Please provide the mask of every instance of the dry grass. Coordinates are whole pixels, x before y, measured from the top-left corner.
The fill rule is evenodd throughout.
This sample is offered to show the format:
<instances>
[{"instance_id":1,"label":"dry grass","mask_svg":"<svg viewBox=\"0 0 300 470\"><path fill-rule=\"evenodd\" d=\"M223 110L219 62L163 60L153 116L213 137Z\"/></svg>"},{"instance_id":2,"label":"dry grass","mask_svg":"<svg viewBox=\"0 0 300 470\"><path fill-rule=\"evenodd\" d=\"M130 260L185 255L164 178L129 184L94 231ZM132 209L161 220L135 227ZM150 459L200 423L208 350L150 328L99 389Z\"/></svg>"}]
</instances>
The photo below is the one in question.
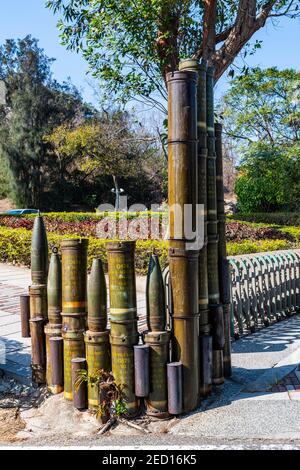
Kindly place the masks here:
<instances>
[{"instance_id":1,"label":"dry grass","mask_svg":"<svg viewBox=\"0 0 300 470\"><path fill-rule=\"evenodd\" d=\"M20 417L20 413L18 408L1 409L1 401L0 404L0 444L19 442L23 439L16 437L17 433L25 428L25 423Z\"/></svg>"}]
</instances>

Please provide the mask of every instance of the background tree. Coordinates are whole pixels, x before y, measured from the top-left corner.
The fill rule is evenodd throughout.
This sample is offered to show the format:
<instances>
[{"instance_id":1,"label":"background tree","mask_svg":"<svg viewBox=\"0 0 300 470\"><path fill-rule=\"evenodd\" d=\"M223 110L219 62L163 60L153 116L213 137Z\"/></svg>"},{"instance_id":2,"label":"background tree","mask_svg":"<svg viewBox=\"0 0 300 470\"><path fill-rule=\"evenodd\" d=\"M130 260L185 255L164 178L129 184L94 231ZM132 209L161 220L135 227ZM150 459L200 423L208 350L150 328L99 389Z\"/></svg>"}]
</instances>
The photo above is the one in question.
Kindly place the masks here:
<instances>
[{"instance_id":1,"label":"background tree","mask_svg":"<svg viewBox=\"0 0 300 470\"><path fill-rule=\"evenodd\" d=\"M43 208L47 203L44 197L52 177L55 173L56 169L49 164L49 151L48 144L43 141L43 135L63 122L78 122L91 114L89 107L83 104L80 95L72 85L66 83L62 85L53 80L50 69L52 62L39 47L36 39L29 36L17 41L9 40L0 48L0 79L5 85L5 103L0 104L0 152L3 162L8 165L9 169L7 173L8 179L12 179L10 186L13 190L11 194L15 202L22 206L28 206Z\"/></svg>"},{"instance_id":2,"label":"background tree","mask_svg":"<svg viewBox=\"0 0 300 470\"><path fill-rule=\"evenodd\" d=\"M76 187L79 191L85 188L86 194L90 196L90 201L95 207L104 202L112 202L113 196L111 192L112 185L117 189L122 185L130 202L141 203L161 202L165 195L163 188L163 172L164 164L163 157L156 145L156 138L148 134L140 124L134 122L129 113L120 111L104 112L95 119L74 127L63 125L58 127L49 135L44 138L54 149L54 163L59 169L61 177L58 189L63 199L66 195L68 187Z\"/></svg>"},{"instance_id":3,"label":"background tree","mask_svg":"<svg viewBox=\"0 0 300 470\"><path fill-rule=\"evenodd\" d=\"M300 14L299 0L211 0L69 0L47 0L46 5L61 17L58 26L61 32L62 42L71 49L81 51L88 62L92 73L100 79L109 96L113 93L124 101L141 98L145 101L153 100L158 108L165 112L164 101L166 97L166 89L165 85L166 75L169 71L176 70L180 59L189 57L204 58L215 67L215 78L217 82L243 49L244 57L249 51L249 42L255 33L264 26L268 20L284 16L295 18ZM254 49L261 46L260 42L256 42L250 47Z\"/></svg>"},{"instance_id":4,"label":"background tree","mask_svg":"<svg viewBox=\"0 0 300 470\"><path fill-rule=\"evenodd\" d=\"M224 99L222 113L225 131L227 138L231 138L234 145L236 154L240 157L239 174L235 188L238 197L239 207L241 211L270 211L287 209L299 211L300 203L300 73L290 69L280 71L274 67L263 70L258 68L250 69L247 74L232 81L231 89Z\"/></svg>"}]
</instances>

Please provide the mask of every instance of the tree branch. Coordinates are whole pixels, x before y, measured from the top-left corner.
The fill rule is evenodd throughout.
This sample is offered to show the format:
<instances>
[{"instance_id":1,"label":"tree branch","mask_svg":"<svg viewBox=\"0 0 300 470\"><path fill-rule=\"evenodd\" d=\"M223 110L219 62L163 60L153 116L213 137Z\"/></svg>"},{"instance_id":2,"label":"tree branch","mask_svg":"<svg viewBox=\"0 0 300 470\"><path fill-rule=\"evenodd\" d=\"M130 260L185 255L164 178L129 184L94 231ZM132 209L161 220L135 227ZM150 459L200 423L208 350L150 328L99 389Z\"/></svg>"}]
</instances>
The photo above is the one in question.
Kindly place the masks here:
<instances>
[{"instance_id":1,"label":"tree branch","mask_svg":"<svg viewBox=\"0 0 300 470\"><path fill-rule=\"evenodd\" d=\"M209 61L212 57L215 51L216 39L215 27L216 21L216 0L204 0L204 8L203 31L203 53L202 55L205 60Z\"/></svg>"},{"instance_id":2,"label":"tree branch","mask_svg":"<svg viewBox=\"0 0 300 470\"><path fill-rule=\"evenodd\" d=\"M240 0L235 23L223 45L218 51L216 51L213 57L213 63L215 67L215 80L217 81L222 75L227 68L231 65L235 58L245 45L251 38L253 34L265 25L266 21L270 14L276 0L270 0L264 4L258 16L256 16L256 7L257 5L256 0Z\"/></svg>"}]
</instances>

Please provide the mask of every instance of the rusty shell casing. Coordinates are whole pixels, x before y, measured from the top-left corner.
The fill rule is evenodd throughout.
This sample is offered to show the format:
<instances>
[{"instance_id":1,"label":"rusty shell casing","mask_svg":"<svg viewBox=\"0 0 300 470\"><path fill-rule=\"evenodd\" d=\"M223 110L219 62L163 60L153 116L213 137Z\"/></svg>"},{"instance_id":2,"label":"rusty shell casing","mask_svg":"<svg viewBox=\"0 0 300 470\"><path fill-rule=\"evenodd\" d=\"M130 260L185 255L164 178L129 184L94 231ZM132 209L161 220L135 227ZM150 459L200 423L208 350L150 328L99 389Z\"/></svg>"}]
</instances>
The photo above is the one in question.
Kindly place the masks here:
<instances>
[{"instance_id":1,"label":"rusty shell casing","mask_svg":"<svg viewBox=\"0 0 300 470\"><path fill-rule=\"evenodd\" d=\"M78 371L85 370L87 369L86 360L84 357L76 357L71 360L71 366L72 384L73 404L76 409L81 410L86 409L87 397L87 389L86 382L81 383L78 389L75 387Z\"/></svg>"},{"instance_id":2,"label":"rusty shell casing","mask_svg":"<svg viewBox=\"0 0 300 470\"><path fill-rule=\"evenodd\" d=\"M123 385L125 386L124 391L127 409L127 415L133 416L139 413L139 401L135 395L134 372L134 355L133 346L138 344L139 336L137 335L130 337L113 337L111 334L110 339L111 349L112 371L114 377L117 384Z\"/></svg>"},{"instance_id":3,"label":"rusty shell casing","mask_svg":"<svg viewBox=\"0 0 300 470\"><path fill-rule=\"evenodd\" d=\"M86 330L87 316L88 315L84 312L82 313L67 314L63 313L61 314L62 322L62 331L66 332L67 331Z\"/></svg>"},{"instance_id":4,"label":"rusty shell casing","mask_svg":"<svg viewBox=\"0 0 300 470\"><path fill-rule=\"evenodd\" d=\"M64 343L64 399L71 401L73 400L72 383L71 360L76 357L85 357L85 348L83 335L84 331L73 331L62 332Z\"/></svg>"},{"instance_id":5,"label":"rusty shell casing","mask_svg":"<svg viewBox=\"0 0 300 470\"><path fill-rule=\"evenodd\" d=\"M51 359L50 342L50 338L55 337L61 337L62 333L61 332L61 324L55 325L48 323L44 328L45 335L46 341L46 379L47 387L52 393L52 370L51 366L52 362Z\"/></svg>"},{"instance_id":6,"label":"rusty shell casing","mask_svg":"<svg viewBox=\"0 0 300 470\"><path fill-rule=\"evenodd\" d=\"M183 410L186 412L190 411L196 408L198 404L199 390L199 319L196 315L191 317L173 317L173 324L172 351L172 361L182 363L183 373Z\"/></svg>"},{"instance_id":7,"label":"rusty shell casing","mask_svg":"<svg viewBox=\"0 0 300 470\"><path fill-rule=\"evenodd\" d=\"M146 399L147 413L149 415L161 418L165 418L168 414L167 378L167 365L169 358L170 332L166 331L159 332L147 332L144 336L145 344L149 345L150 351L150 393Z\"/></svg>"},{"instance_id":8,"label":"rusty shell casing","mask_svg":"<svg viewBox=\"0 0 300 470\"><path fill-rule=\"evenodd\" d=\"M58 394L62 392L64 388L64 382L63 359L63 340L62 336L53 336L49 338L49 343L50 359L51 363L50 367L51 371L51 381L49 388L52 394Z\"/></svg>"},{"instance_id":9,"label":"rusty shell casing","mask_svg":"<svg viewBox=\"0 0 300 470\"><path fill-rule=\"evenodd\" d=\"M212 340L212 336L207 335L200 336L199 346L200 352L199 350L200 360L200 388L199 392L201 397L206 397L211 393L212 389L213 360Z\"/></svg>"},{"instance_id":10,"label":"rusty shell casing","mask_svg":"<svg viewBox=\"0 0 300 470\"><path fill-rule=\"evenodd\" d=\"M158 256L155 254L151 254L149 264L147 277L146 290L147 323L149 331L164 331L166 327L166 313L165 294L163 280Z\"/></svg>"},{"instance_id":11,"label":"rusty shell casing","mask_svg":"<svg viewBox=\"0 0 300 470\"><path fill-rule=\"evenodd\" d=\"M198 296L198 260L199 252L196 250L186 250L184 241L180 242L171 240L169 242L169 255L170 275L172 288L173 302L173 317L183 317L198 316L199 311Z\"/></svg>"},{"instance_id":12,"label":"rusty shell casing","mask_svg":"<svg viewBox=\"0 0 300 470\"><path fill-rule=\"evenodd\" d=\"M87 257L88 239L66 239L61 241L62 263L62 314L86 313L87 309Z\"/></svg>"},{"instance_id":13,"label":"rusty shell casing","mask_svg":"<svg viewBox=\"0 0 300 470\"><path fill-rule=\"evenodd\" d=\"M168 396L168 412L172 415L178 415L182 413L183 409L183 388L182 384L183 380L182 367L182 362L173 362L168 364L167 365L167 374Z\"/></svg>"},{"instance_id":14,"label":"rusty shell casing","mask_svg":"<svg viewBox=\"0 0 300 470\"><path fill-rule=\"evenodd\" d=\"M54 324L61 324L62 298L62 281L61 264L60 259L57 248L54 248L50 259L48 278L47 287L48 315L49 323Z\"/></svg>"},{"instance_id":15,"label":"rusty shell casing","mask_svg":"<svg viewBox=\"0 0 300 470\"><path fill-rule=\"evenodd\" d=\"M224 382L223 355L223 351L221 350L213 350L213 376L212 381L213 385L218 386L223 384Z\"/></svg>"},{"instance_id":16,"label":"rusty shell casing","mask_svg":"<svg viewBox=\"0 0 300 470\"><path fill-rule=\"evenodd\" d=\"M132 320L128 320L112 321L110 323L111 331L113 332L113 336L121 338L131 337L136 335L138 333L137 328L137 316L136 318Z\"/></svg>"},{"instance_id":17,"label":"rusty shell casing","mask_svg":"<svg viewBox=\"0 0 300 470\"><path fill-rule=\"evenodd\" d=\"M104 331L100 332L96 332L88 330L84 335L86 357L88 373L91 374L95 373L100 370L103 370L107 372L111 370L111 360L109 338L109 330ZM88 399L88 409L96 409L99 404L99 395L98 386L93 386L89 383L87 387Z\"/></svg>"},{"instance_id":18,"label":"rusty shell casing","mask_svg":"<svg viewBox=\"0 0 300 470\"><path fill-rule=\"evenodd\" d=\"M32 366L32 379L34 383L39 384L45 384L46 380L46 356L45 343L44 326L45 320L41 317L37 317L30 320L31 347L32 361L31 368Z\"/></svg>"},{"instance_id":19,"label":"rusty shell casing","mask_svg":"<svg viewBox=\"0 0 300 470\"><path fill-rule=\"evenodd\" d=\"M197 72L187 71L175 72L167 74L168 96L168 168L169 188L168 192L169 210L169 227L170 239L179 239L190 238L186 236L185 217L188 209L192 209L191 226L188 227L189 231L196 231L196 211L198 182L197 163L197 104L196 99L197 83L198 77Z\"/></svg>"},{"instance_id":20,"label":"rusty shell casing","mask_svg":"<svg viewBox=\"0 0 300 470\"><path fill-rule=\"evenodd\" d=\"M48 319L47 312L47 292L46 285L29 285L30 305L30 318L33 319L39 317L43 318L45 321Z\"/></svg>"},{"instance_id":21,"label":"rusty shell casing","mask_svg":"<svg viewBox=\"0 0 300 470\"><path fill-rule=\"evenodd\" d=\"M105 332L107 325L107 291L105 277L102 262L100 258L95 258L93 261L91 271L88 280L88 327L90 331L99 332Z\"/></svg>"},{"instance_id":22,"label":"rusty shell casing","mask_svg":"<svg viewBox=\"0 0 300 470\"><path fill-rule=\"evenodd\" d=\"M137 317L136 296L136 286L134 262L135 245L135 241L122 241L120 242L113 242L107 243L107 250L109 283L110 303L110 318L111 322L125 321L131 320L136 321ZM112 329L111 334L113 336L117 336Z\"/></svg>"},{"instance_id":23,"label":"rusty shell casing","mask_svg":"<svg viewBox=\"0 0 300 470\"><path fill-rule=\"evenodd\" d=\"M211 321L212 329L212 333L213 349L216 350L223 350L225 342L224 335L224 325L223 308L221 304L217 304L215 305L211 305L210 308Z\"/></svg>"},{"instance_id":24,"label":"rusty shell casing","mask_svg":"<svg viewBox=\"0 0 300 470\"><path fill-rule=\"evenodd\" d=\"M140 398L147 397L150 391L150 371L149 366L150 362L149 357L150 359L150 347L146 344L140 345L134 345L134 358L135 380L135 395Z\"/></svg>"},{"instance_id":25,"label":"rusty shell casing","mask_svg":"<svg viewBox=\"0 0 300 470\"><path fill-rule=\"evenodd\" d=\"M48 264L48 247L47 236L45 227L43 219L41 216L36 216L34 222L31 243L31 274L32 284L47 284Z\"/></svg>"},{"instance_id":26,"label":"rusty shell casing","mask_svg":"<svg viewBox=\"0 0 300 470\"><path fill-rule=\"evenodd\" d=\"M223 357L224 377L228 378L232 375L231 354L231 305L229 304L223 304L224 320L224 332L225 342L223 352Z\"/></svg>"},{"instance_id":27,"label":"rusty shell casing","mask_svg":"<svg viewBox=\"0 0 300 470\"><path fill-rule=\"evenodd\" d=\"M29 323L30 317L30 298L29 294L21 294L20 297L20 304L21 324L21 335L24 339L30 337L30 327Z\"/></svg>"}]
</instances>

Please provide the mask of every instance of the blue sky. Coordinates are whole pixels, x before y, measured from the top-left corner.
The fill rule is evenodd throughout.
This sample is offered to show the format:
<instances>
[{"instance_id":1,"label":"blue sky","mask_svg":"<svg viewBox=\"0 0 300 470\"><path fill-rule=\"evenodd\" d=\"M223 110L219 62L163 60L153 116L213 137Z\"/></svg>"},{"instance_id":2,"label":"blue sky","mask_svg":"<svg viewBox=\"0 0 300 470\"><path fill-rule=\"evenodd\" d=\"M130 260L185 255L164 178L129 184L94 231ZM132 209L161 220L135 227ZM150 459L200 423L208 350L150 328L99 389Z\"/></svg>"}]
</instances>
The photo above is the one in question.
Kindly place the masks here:
<instances>
[{"instance_id":1,"label":"blue sky","mask_svg":"<svg viewBox=\"0 0 300 470\"><path fill-rule=\"evenodd\" d=\"M57 19L53 16L52 12L46 9L44 0L0 0L1 9L0 22L0 43L4 43L5 39L23 37L28 33L40 40L40 45L45 51L47 55L57 59L53 66L53 74L60 82L70 77L73 83L81 90L84 97L87 101L94 101L93 92L86 82L86 76L87 64L80 56L75 53L67 51L59 42L59 35L56 26ZM265 29L256 34L255 39L263 40L263 46L255 55L247 59L248 65L266 67L276 65L280 68L293 67L300 70L300 56L299 52L300 42L300 20L281 19L276 27L269 22ZM228 87L228 78L224 75L217 86L217 97L221 96Z\"/></svg>"}]
</instances>

